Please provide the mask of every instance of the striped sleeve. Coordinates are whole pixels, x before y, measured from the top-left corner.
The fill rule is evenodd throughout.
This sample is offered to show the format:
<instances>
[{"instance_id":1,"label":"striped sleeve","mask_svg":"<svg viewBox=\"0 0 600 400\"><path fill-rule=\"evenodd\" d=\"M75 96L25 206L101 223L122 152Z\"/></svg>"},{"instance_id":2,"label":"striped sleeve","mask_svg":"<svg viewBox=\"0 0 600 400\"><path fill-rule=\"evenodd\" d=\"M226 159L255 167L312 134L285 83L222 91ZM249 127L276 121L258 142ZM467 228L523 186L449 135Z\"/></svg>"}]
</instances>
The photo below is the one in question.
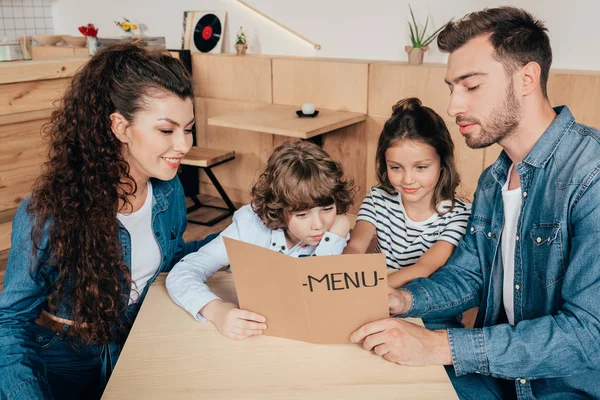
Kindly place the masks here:
<instances>
[{"instance_id":1,"label":"striped sleeve","mask_svg":"<svg viewBox=\"0 0 600 400\"><path fill-rule=\"evenodd\" d=\"M454 209L445 216L445 225L438 239L439 240L447 241L455 246L458 246L459 241L465 235L467 225L471 212L471 203L467 203L457 199Z\"/></svg>"},{"instance_id":2,"label":"striped sleeve","mask_svg":"<svg viewBox=\"0 0 600 400\"><path fill-rule=\"evenodd\" d=\"M362 220L370 223L377 228L377 214L376 210L375 201L373 197L373 189L371 189L364 199L359 210L357 217L357 221Z\"/></svg>"}]
</instances>

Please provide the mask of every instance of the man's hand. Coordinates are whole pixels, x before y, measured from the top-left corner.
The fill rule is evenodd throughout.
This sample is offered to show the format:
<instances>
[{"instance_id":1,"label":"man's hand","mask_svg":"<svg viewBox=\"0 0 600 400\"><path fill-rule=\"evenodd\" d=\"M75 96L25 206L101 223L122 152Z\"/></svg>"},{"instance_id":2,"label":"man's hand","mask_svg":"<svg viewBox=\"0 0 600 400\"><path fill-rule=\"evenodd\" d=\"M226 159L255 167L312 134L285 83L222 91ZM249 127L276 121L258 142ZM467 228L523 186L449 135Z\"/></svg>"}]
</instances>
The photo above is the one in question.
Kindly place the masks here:
<instances>
[{"instance_id":1,"label":"man's hand","mask_svg":"<svg viewBox=\"0 0 600 400\"><path fill-rule=\"evenodd\" d=\"M447 331L431 331L418 325L396 318L391 318L365 324L351 335L350 339L354 343L363 343L364 350L373 351L388 361L411 366L436 365L450 365L452 361Z\"/></svg>"},{"instance_id":2,"label":"man's hand","mask_svg":"<svg viewBox=\"0 0 600 400\"><path fill-rule=\"evenodd\" d=\"M397 290L389 286L388 291L388 300L389 312L391 316L405 313L409 311L412 305L412 296L408 291L404 290Z\"/></svg>"},{"instance_id":3,"label":"man's hand","mask_svg":"<svg viewBox=\"0 0 600 400\"><path fill-rule=\"evenodd\" d=\"M231 339L241 340L250 336L262 334L266 327L266 317L249 311L238 309L234 304L221 301L222 300L213 300L203 307L200 311L201 315L210 320L223 335Z\"/></svg>"}]
</instances>

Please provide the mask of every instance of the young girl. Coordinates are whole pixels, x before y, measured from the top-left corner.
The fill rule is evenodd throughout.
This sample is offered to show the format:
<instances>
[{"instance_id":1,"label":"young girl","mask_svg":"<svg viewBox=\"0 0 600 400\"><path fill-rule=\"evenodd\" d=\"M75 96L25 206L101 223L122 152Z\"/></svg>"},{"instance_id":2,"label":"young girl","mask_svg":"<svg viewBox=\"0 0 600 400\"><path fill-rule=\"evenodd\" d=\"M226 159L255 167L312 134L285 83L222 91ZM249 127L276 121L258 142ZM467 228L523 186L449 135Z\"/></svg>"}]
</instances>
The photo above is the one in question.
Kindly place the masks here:
<instances>
[{"instance_id":1,"label":"young girl","mask_svg":"<svg viewBox=\"0 0 600 400\"><path fill-rule=\"evenodd\" d=\"M378 186L372 188L363 201L345 253L365 253L375 233L377 237L376 252L385 253L388 269L398 270L387 277L390 287L398 288L419 277L428 277L445 264L465 231L470 212L471 205L456 198L455 191L460 181L454 161L454 146L449 132L441 117L430 108L422 106L420 100L413 97L399 101L394 107L391 118L386 122L379 139L376 157Z\"/></svg>"},{"instance_id":2,"label":"young girl","mask_svg":"<svg viewBox=\"0 0 600 400\"><path fill-rule=\"evenodd\" d=\"M192 146L191 128L194 123L193 84L185 66L167 54L151 53L141 47L129 44L108 46L98 53L76 74L48 125L49 159L30 196L22 202L13 221L12 244L6 270L5 285L0 297L0 399L99 399L148 287L160 272L166 272L183 256L200 248L201 242L184 243L182 236L187 223L184 193L176 174L180 161Z\"/></svg>"},{"instance_id":3,"label":"young girl","mask_svg":"<svg viewBox=\"0 0 600 400\"><path fill-rule=\"evenodd\" d=\"M354 186L352 181L344 178L341 165L331 159L325 151L310 142L286 142L273 150L266 168L252 188L252 203L241 208L234 214L232 223L215 240L195 253L188 255L177 264L167 277L166 286L174 302L186 310L198 320L210 319L224 336L234 339L243 339L249 336L261 334L266 327L265 317L249 311L237 309L234 304L223 302L203 283L218 270L229 264L223 236L232 238L295 257L341 254L345 246L350 226L345 214L354 201Z\"/></svg>"}]
</instances>

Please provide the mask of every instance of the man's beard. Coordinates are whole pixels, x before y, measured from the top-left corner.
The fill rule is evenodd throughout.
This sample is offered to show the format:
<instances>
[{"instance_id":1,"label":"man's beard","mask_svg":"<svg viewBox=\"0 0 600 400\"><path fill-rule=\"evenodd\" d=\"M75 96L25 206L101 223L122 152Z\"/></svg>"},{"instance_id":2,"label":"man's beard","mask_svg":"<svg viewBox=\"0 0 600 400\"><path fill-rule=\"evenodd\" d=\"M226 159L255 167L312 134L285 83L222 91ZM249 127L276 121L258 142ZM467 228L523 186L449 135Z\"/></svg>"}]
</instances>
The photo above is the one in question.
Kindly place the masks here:
<instances>
[{"instance_id":1,"label":"man's beard","mask_svg":"<svg viewBox=\"0 0 600 400\"><path fill-rule=\"evenodd\" d=\"M480 133L476 136L469 134L465 134L465 140L468 147L475 149L485 148L513 134L518 126L521 116L521 110L516 98L512 79L511 79L506 97L500 107L493 110L488 123L484 126L479 120L474 119L457 117L456 122L458 123L462 121L470 122L478 124L481 128Z\"/></svg>"}]
</instances>

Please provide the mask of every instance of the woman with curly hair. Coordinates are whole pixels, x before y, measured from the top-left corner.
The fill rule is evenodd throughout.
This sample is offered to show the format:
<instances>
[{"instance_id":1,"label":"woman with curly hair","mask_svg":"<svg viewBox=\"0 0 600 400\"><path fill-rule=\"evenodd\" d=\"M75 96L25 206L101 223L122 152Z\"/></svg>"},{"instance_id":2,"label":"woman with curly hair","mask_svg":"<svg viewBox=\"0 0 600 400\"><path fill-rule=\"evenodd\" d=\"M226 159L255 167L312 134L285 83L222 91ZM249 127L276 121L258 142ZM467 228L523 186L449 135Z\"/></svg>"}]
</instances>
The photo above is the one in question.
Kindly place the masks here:
<instances>
[{"instance_id":1,"label":"woman with curly hair","mask_svg":"<svg viewBox=\"0 0 600 400\"><path fill-rule=\"evenodd\" d=\"M245 310L241 310L231 303L224 302L211 292L204 282L218 270L229 263L223 237L233 238L294 257L341 254L346 244L350 225L345 214L354 201L355 190L353 181L345 178L340 164L330 158L328 154L316 145L308 142L286 142L273 150L269 158L266 168L252 188L252 203L241 208L234 214L232 224L227 228L211 243L177 263L167 278L166 286L172 299L198 320L210 320L224 336L234 339L243 339L250 336L261 334L266 327L266 320L264 316Z\"/></svg>"},{"instance_id":2,"label":"woman with curly hair","mask_svg":"<svg viewBox=\"0 0 600 400\"><path fill-rule=\"evenodd\" d=\"M176 173L181 160L192 146L192 128L194 123L193 88L190 75L181 63L167 54L150 52L138 46L129 44L108 46L91 59L75 76L45 130L49 144L49 158L29 197L22 202L13 222L12 245L7 265L4 289L0 295L0 398L21 399L88 399L99 398L148 287L160 272L169 271L183 256L200 248L204 242L183 243L182 235L187 225L185 198Z\"/></svg>"}]
</instances>

